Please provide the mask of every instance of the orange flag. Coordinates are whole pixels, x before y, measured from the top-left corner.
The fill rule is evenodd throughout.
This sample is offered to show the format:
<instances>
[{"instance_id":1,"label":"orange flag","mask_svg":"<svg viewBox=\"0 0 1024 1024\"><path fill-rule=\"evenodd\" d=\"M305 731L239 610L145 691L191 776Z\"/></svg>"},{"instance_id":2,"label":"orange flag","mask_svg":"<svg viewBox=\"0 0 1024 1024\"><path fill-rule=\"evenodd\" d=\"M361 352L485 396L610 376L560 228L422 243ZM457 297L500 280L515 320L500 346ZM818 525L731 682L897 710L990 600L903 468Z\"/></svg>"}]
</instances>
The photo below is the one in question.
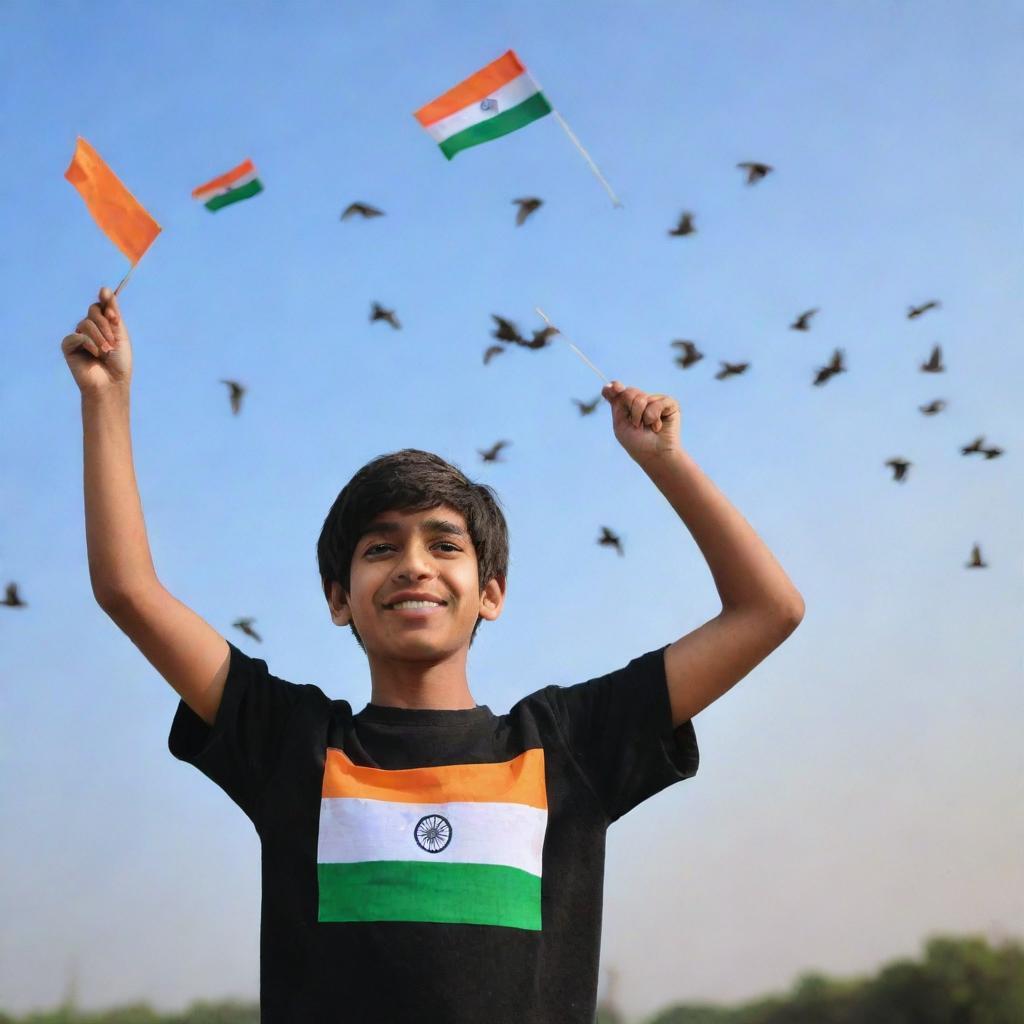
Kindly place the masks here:
<instances>
[{"instance_id":1,"label":"orange flag","mask_svg":"<svg viewBox=\"0 0 1024 1024\"><path fill-rule=\"evenodd\" d=\"M98 225L134 266L160 232L161 227L135 198L87 141L79 135L74 155L64 176L77 189Z\"/></svg>"}]
</instances>

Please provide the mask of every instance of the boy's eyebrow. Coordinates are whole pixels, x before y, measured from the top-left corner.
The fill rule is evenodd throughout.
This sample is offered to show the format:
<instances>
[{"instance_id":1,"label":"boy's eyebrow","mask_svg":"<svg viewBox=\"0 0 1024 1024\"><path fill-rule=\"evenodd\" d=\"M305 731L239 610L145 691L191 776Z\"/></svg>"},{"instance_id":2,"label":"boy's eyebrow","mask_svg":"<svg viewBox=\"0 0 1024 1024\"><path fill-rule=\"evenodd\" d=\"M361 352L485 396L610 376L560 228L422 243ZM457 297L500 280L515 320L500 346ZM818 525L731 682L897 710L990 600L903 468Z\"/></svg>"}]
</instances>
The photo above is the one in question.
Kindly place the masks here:
<instances>
[{"instance_id":1,"label":"boy's eyebrow","mask_svg":"<svg viewBox=\"0 0 1024 1024\"><path fill-rule=\"evenodd\" d=\"M449 534L464 538L468 536L467 531L449 520L434 518L428 518L422 521L421 526L424 532L435 532ZM360 533L360 537L372 534L394 533L401 530L401 524L393 521L375 521L367 525Z\"/></svg>"}]
</instances>

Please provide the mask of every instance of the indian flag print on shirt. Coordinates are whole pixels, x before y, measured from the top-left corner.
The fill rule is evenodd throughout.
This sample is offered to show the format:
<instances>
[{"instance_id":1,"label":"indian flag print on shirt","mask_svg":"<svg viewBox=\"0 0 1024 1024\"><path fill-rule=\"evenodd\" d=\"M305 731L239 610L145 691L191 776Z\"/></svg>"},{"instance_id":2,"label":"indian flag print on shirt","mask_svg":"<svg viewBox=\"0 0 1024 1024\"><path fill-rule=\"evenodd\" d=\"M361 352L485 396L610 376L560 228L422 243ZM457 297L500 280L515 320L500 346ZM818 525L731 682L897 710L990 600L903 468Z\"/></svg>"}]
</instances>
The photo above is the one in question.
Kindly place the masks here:
<instances>
[{"instance_id":1,"label":"indian flag print on shirt","mask_svg":"<svg viewBox=\"0 0 1024 1024\"><path fill-rule=\"evenodd\" d=\"M541 930L542 853L547 822L544 748L531 748L510 761L390 770L358 766L341 750L327 747L318 832L318 918L319 922L404 921L481 924Z\"/></svg>"},{"instance_id":2,"label":"indian flag print on shirt","mask_svg":"<svg viewBox=\"0 0 1024 1024\"><path fill-rule=\"evenodd\" d=\"M435 140L449 161L458 151L494 139L523 127L552 111L551 105L513 51L509 51L418 110L414 116Z\"/></svg>"},{"instance_id":3,"label":"indian flag print on shirt","mask_svg":"<svg viewBox=\"0 0 1024 1024\"><path fill-rule=\"evenodd\" d=\"M207 209L214 212L223 207L238 201L252 197L264 189L251 159L247 159L233 169L192 190L192 197L203 202Z\"/></svg>"}]
</instances>

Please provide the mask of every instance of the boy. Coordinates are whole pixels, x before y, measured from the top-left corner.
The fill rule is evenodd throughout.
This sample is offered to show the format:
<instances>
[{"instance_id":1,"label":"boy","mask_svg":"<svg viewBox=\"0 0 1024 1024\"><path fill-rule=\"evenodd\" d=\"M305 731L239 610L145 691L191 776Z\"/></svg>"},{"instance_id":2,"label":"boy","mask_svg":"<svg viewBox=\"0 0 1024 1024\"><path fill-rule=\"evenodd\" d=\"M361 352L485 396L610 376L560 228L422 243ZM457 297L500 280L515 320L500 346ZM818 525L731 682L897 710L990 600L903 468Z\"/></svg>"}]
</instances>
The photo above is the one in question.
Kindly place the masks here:
<instances>
[{"instance_id":1,"label":"boy","mask_svg":"<svg viewBox=\"0 0 1024 1024\"><path fill-rule=\"evenodd\" d=\"M548 685L524 697L502 716L475 702L465 674L468 650L481 620L496 621L503 606L508 555L506 523L489 487L473 483L437 455L412 449L379 457L360 469L337 497L323 525L316 554L332 622L349 626L370 664L371 700L359 713L313 686L274 677L263 660L247 656L162 587L151 560L132 463L129 424L131 345L116 299L106 287L62 347L82 397L87 547L96 600L180 696L168 740L170 751L215 781L255 824L262 848L261 1022L429 1022L441 1024L585 1024L595 1017L606 827L644 800L698 770L698 751L692 719L776 648L803 618L803 600L761 540L682 449L676 400L612 382L605 389L616 438L671 502L707 558L724 606L720 614L681 639L633 658L623 667L573 686ZM672 585L638 578L631 600L672 600Z\"/></svg>"}]
</instances>

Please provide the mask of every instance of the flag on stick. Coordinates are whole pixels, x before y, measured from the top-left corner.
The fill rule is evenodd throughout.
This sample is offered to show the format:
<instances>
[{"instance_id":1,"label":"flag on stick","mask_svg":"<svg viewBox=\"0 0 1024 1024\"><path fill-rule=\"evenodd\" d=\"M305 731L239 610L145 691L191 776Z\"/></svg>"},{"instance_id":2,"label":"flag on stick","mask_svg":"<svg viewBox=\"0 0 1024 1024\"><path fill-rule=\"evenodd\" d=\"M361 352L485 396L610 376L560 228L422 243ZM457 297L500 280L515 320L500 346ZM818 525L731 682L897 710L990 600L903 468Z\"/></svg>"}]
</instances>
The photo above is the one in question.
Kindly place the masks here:
<instances>
[{"instance_id":1,"label":"flag on stick","mask_svg":"<svg viewBox=\"0 0 1024 1024\"><path fill-rule=\"evenodd\" d=\"M64 176L79 192L94 220L107 236L130 261L133 268L162 229L85 139L78 136L74 154Z\"/></svg>"},{"instance_id":2,"label":"flag on stick","mask_svg":"<svg viewBox=\"0 0 1024 1024\"><path fill-rule=\"evenodd\" d=\"M214 212L225 206L251 197L262 191L263 187L252 160L247 159L231 170L194 189L191 193L192 197L203 202L207 209Z\"/></svg>"},{"instance_id":3,"label":"flag on stick","mask_svg":"<svg viewBox=\"0 0 1024 1024\"><path fill-rule=\"evenodd\" d=\"M442 152L449 161L459 151L500 137L521 128L551 112L552 106L512 49L415 112L414 116L439 145Z\"/></svg>"}]
</instances>

